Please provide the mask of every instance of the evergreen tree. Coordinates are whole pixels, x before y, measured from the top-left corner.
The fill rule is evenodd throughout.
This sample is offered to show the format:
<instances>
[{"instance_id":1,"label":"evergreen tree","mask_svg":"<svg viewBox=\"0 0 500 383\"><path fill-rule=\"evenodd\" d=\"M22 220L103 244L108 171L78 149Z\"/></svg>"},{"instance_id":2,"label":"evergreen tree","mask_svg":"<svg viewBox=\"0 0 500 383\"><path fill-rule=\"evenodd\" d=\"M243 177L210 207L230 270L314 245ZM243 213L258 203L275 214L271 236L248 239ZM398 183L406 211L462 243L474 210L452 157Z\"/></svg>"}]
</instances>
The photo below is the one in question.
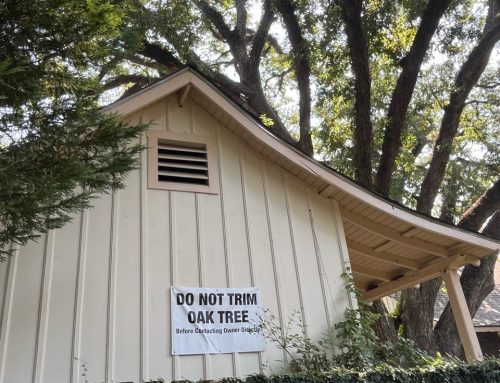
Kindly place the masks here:
<instances>
[{"instance_id":1,"label":"evergreen tree","mask_svg":"<svg viewBox=\"0 0 500 383\"><path fill-rule=\"evenodd\" d=\"M107 2L78 0L48 0L44 1L14 1L0 2L0 250L0 259L10 252L9 244L23 244L50 229L59 228L71 219L71 214L90 206L91 200L99 194L122 186L122 179L136 164L136 155L142 148L138 140L144 126L127 126L115 116L102 114L96 100L101 90L99 83L99 69L104 67L115 46L116 39L125 20L125 4L118 6Z\"/></svg>"}]
</instances>

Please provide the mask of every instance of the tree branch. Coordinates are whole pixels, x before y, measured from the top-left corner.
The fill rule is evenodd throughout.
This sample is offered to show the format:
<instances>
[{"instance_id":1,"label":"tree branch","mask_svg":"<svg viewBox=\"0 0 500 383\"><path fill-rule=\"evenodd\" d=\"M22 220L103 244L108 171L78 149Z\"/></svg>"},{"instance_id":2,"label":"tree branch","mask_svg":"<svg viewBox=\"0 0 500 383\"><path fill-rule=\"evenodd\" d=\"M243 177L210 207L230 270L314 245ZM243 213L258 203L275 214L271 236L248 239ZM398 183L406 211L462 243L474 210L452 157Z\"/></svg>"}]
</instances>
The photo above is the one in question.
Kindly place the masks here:
<instances>
[{"instance_id":1,"label":"tree branch","mask_svg":"<svg viewBox=\"0 0 500 383\"><path fill-rule=\"evenodd\" d=\"M371 79L369 65L368 46L361 19L362 5L362 0L341 0L340 4L347 35L352 68L355 76L355 105L354 109L355 113L354 142L354 156L355 178L362 185L371 189L373 184L372 177L372 162L373 130L370 116L371 110L370 102L371 98Z\"/></svg>"},{"instance_id":2,"label":"tree branch","mask_svg":"<svg viewBox=\"0 0 500 383\"><path fill-rule=\"evenodd\" d=\"M500 82L489 82L485 83L480 83L476 85L478 88L487 89L494 89L500 86Z\"/></svg>"},{"instance_id":3,"label":"tree branch","mask_svg":"<svg viewBox=\"0 0 500 383\"><path fill-rule=\"evenodd\" d=\"M278 40L273 36L268 33L267 33L265 37L265 39L269 46L270 46L275 49L275 51L279 54L285 54L285 53L282 48L279 44ZM247 38L248 41L252 41L254 39L257 32L251 28L247 28L246 34ZM262 18L261 21L262 23Z\"/></svg>"},{"instance_id":4,"label":"tree branch","mask_svg":"<svg viewBox=\"0 0 500 383\"><path fill-rule=\"evenodd\" d=\"M140 75L129 74L120 75L109 79L103 84L103 90L110 90L118 87L124 85L132 83L136 85L142 86L150 82L151 82L152 78Z\"/></svg>"},{"instance_id":5,"label":"tree branch","mask_svg":"<svg viewBox=\"0 0 500 383\"><path fill-rule=\"evenodd\" d=\"M249 59L249 65L252 67L258 67L260 63L263 48L268 36L269 29L272 24L274 20L274 16L271 5L269 0L264 1L264 12L261 19L257 30L254 37Z\"/></svg>"},{"instance_id":6,"label":"tree branch","mask_svg":"<svg viewBox=\"0 0 500 383\"><path fill-rule=\"evenodd\" d=\"M235 0L236 2L236 9L237 15L236 26L235 28L236 34L240 40L240 44L244 44L245 43L244 38L246 33L246 29L247 13L245 5L245 0Z\"/></svg>"},{"instance_id":7,"label":"tree branch","mask_svg":"<svg viewBox=\"0 0 500 383\"><path fill-rule=\"evenodd\" d=\"M272 79L279 78L279 83L278 88L281 92L282 89L284 78L286 75L293 71L293 68L289 67L291 68L286 69L286 70L279 73L275 73L266 79L264 85L266 89L268 85L268 84Z\"/></svg>"},{"instance_id":8,"label":"tree branch","mask_svg":"<svg viewBox=\"0 0 500 383\"><path fill-rule=\"evenodd\" d=\"M144 39L141 49L137 52L146 57L159 63L165 67L170 70L178 70L183 68L183 64L169 51L158 44L154 43L151 43Z\"/></svg>"},{"instance_id":9,"label":"tree branch","mask_svg":"<svg viewBox=\"0 0 500 383\"><path fill-rule=\"evenodd\" d=\"M388 112L388 125L386 126L382 148L382 153L376 177L375 189L380 193L387 196L389 193L392 174L394 170L395 161L400 149L401 143L401 138L407 111L409 106L420 69L431 40L438 26L440 20L451 1L449 0L429 0L426 8L422 16L421 22L418 29L409 52L404 61L403 67L394 90Z\"/></svg>"},{"instance_id":10,"label":"tree branch","mask_svg":"<svg viewBox=\"0 0 500 383\"><path fill-rule=\"evenodd\" d=\"M458 226L471 230L478 231L486 220L489 217L496 211L500 209L500 177L494 184L493 186L480 196L478 200L464 213L459 222Z\"/></svg>"},{"instance_id":11,"label":"tree branch","mask_svg":"<svg viewBox=\"0 0 500 383\"><path fill-rule=\"evenodd\" d=\"M299 115L300 137L297 146L305 153L312 156L313 150L311 135L311 104L310 79L311 66L310 61L310 53L307 41L304 39L302 29L299 23L298 18L295 14L295 4L290 0L276 0L275 3L278 11L283 19L292 48L293 56L293 63L297 81L299 93Z\"/></svg>"},{"instance_id":12,"label":"tree branch","mask_svg":"<svg viewBox=\"0 0 500 383\"><path fill-rule=\"evenodd\" d=\"M212 7L204 0L192 0L200 10L209 20L228 44L232 54L235 59L235 67L241 78L244 74L246 60L247 62L247 57L245 41L246 19L246 10L240 8L245 6L244 0L238 0L237 4L237 28L232 31L225 22L223 16L216 9ZM244 29L240 29L238 26L243 24Z\"/></svg>"},{"instance_id":13,"label":"tree branch","mask_svg":"<svg viewBox=\"0 0 500 383\"><path fill-rule=\"evenodd\" d=\"M135 64L149 68L157 70L160 74L164 72L166 68L161 64L155 61L146 59L141 57L139 57L133 54L127 54L125 58L128 61Z\"/></svg>"},{"instance_id":14,"label":"tree branch","mask_svg":"<svg viewBox=\"0 0 500 383\"><path fill-rule=\"evenodd\" d=\"M212 71L197 58L196 59L200 67L209 72L209 76L226 88L238 99L243 93L246 97L246 102L252 112L259 116L264 115L273 121L272 125L267 127L269 130L291 144L297 147L297 144L282 122L279 116L269 103L266 98L263 91L260 76L259 65L251 64L246 47L246 27L241 31L240 29L230 30L220 13L209 5L205 0L193 0L193 1L219 32L228 44L235 62L235 68L240 77L240 83L236 83L228 79L227 77ZM265 15L264 23L261 24L261 34L266 35L269 28L269 23L273 20L269 20L269 10ZM240 26L243 26L243 15L247 12L240 9L244 6L244 1L242 0L237 3L237 10L240 20ZM257 40L256 52L260 43Z\"/></svg>"},{"instance_id":15,"label":"tree branch","mask_svg":"<svg viewBox=\"0 0 500 383\"><path fill-rule=\"evenodd\" d=\"M484 71L488 63L492 51L495 45L500 39L500 16L493 15L490 11L489 13L495 22L487 21L486 28L481 39L471 52L457 74L455 82L455 90L451 93L448 106L446 105L439 133L434 146L433 155L430 165L423 182L417 204L417 210L421 212L429 214L442 182L452 149L454 139L457 133L461 115L465 106L466 99ZM490 3L500 3L500 0L490 0Z\"/></svg>"},{"instance_id":16,"label":"tree branch","mask_svg":"<svg viewBox=\"0 0 500 383\"><path fill-rule=\"evenodd\" d=\"M220 34L229 44L231 47L231 42L235 43L234 42L234 34L229 27L225 22L223 17L216 9L212 7L204 0L192 0L195 4L200 10L210 21Z\"/></svg>"}]
</instances>

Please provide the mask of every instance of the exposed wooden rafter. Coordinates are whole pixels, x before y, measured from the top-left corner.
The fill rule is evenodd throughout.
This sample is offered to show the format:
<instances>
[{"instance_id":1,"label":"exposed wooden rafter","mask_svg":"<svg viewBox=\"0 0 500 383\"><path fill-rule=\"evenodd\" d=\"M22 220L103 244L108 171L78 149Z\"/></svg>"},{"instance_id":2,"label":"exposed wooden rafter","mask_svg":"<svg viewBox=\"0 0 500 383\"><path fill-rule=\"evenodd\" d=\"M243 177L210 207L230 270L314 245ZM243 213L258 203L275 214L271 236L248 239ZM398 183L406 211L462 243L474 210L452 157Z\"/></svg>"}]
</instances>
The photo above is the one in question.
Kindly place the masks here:
<instances>
[{"instance_id":1,"label":"exposed wooden rafter","mask_svg":"<svg viewBox=\"0 0 500 383\"><path fill-rule=\"evenodd\" d=\"M347 245L349 249L364 256L386 263L399 266L406 268L410 270L417 270L420 265L415 261L411 259L402 257L392 254L386 252L378 251L362 244L356 242L352 240L347 239Z\"/></svg>"},{"instance_id":2,"label":"exposed wooden rafter","mask_svg":"<svg viewBox=\"0 0 500 383\"><path fill-rule=\"evenodd\" d=\"M414 227L401 234L405 237L411 237L413 236L420 231L421 231L421 229L417 227Z\"/></svg>"},{"instance_id":3,"label":"exposed wooden rafter","mask_svg":"<svg viewBox=\"0 0 500 383\"><path fill-rule=\"evenodd\" d=\"M390 273L385 272L377 270L373 268L362 266L351 262L351 264L350 264L353 274L358 274L367 277L375 279L379 281L388 282L390 282L393 278Z\"/></svg>"},{"instance_id":4,"label":"exposed wooden rafter","mask_svg":"<svg viewBox=\"0 0 500 383\"><path fill-rule=\"evenodd\" d=\"M408 237L404 237L400 232L390 229L387 227L370 220L365 217L358 215L347 209L340 208L342 217L353 224L373 233L392 241L394 241L406 246L440 257L446 258L450 256L449 252L445 247L416 238Z\"/></svg>"},{"instance_id":5,"label":"exposed wooden rafter","mask_svg":"<svg viewBox=\"0 0 500 383\"><path fill-rule=\"evenodd\" d=\"M478 258L460 254L441 259L435 260L431 262L426 266L416 271L408 273L402 277L369 290L363 295L363 299L368 302L378 299L405 288L413 286L418 283L424 282L439 276L444 270L452 268L457 268L469 263L476 263Z\"/></svg>"}]
</instances>

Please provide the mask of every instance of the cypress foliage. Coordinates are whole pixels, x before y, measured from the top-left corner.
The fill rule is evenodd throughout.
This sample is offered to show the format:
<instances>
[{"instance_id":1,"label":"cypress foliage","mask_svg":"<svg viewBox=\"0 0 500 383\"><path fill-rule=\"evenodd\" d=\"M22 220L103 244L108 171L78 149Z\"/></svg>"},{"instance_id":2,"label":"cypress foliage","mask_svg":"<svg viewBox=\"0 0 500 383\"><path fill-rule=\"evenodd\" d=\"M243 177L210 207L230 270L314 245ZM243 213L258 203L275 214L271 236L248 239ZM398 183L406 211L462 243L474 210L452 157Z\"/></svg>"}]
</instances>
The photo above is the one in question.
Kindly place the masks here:
<instances>
[{"instance_id":1,"label":"cypress foliage","mask_svg":"<svg viewBox=\"0 0 500 383\"><path fill-rule=\"evenodd\" d=\"M125 20L125 1L116 6L108 2L48 0L44 1L0 2L0 250L0 261L9 253L9 244L24 244L47 230L61 227L71 219L72 214L90 206L91 200L99 194L121 187L123 178L136 164L137 154L142 148L138 139L145 126L129 126L119 121L118 116L105 115L100 112L97 98L101 91L99 74L96 69L105 65L111 52L116 50L115 41Z\"/></svg>"}]
</instances>

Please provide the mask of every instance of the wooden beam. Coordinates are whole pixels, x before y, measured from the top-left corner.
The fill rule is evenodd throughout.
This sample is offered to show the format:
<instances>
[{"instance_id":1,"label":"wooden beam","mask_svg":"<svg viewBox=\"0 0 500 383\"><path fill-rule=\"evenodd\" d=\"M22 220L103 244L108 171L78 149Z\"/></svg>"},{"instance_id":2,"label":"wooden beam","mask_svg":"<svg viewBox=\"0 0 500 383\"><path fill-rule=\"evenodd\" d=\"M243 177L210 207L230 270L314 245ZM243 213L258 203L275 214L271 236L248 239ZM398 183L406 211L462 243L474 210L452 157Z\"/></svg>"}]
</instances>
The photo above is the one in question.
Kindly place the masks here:
<instances>
[{"instance_id":1,"label":"wooden beam","mask_svg":"<svg viewBox=\"0 0 500 383\"><path fill-rule=\"evenodd\" d=\"M351 211L344 208L340 209L342 217L352 223L373 233L383 237L389 240L397 242L408 247L414 248L421 251L435 255L439 257L447 258L450 254L446 248L440 245L434 244L417 238L405 237L399 232L388 228L365 217L356 214Z\"/></svg>"},{"instance_id":2,"label":"wooden beam","mask_svg":"<svg viewBox=\"0 0 500 383\"><path fill-rule=\"evenodd\" d=\"M394 242L387 240L387 241L376 247L373 249L377 252L381 252L386 250L392 246L394 246Z\"/></svg>"},{"instance_id":3,"label":"wooden beam","mask_svg":"<svg viewBox=\"0 0 500 383\"><path fill-rule=\"evenodd\" d=\"M363 296L363 300L366 302L370 302L388 295L392 293L415 285L419 283L424 282L439 276L442 271L447 267L448 260L444 259L440 259L439 261L423 268L420 270L385 284L382 284L377 287L367 291Z\"/></svg>"},{"instance_id":4,"label":"wooden beam","mask_svg":"<svg viewBox=\"0 0 500 383\"><path fill-rule=\"evenodd\" d=\"M402 234L405 237L411 237L413 236L420 231L420 228L416 227L414 227L406 231Z\"/></svg>"},{"instance_id":5,"label":"wooden beam","mask_svg":"<svg viewBox=\"0 0 500 383\"><path fill-rule=\"evenodd\" d=\"M390 274L385 272L376 270L376 269L363 266L355 264L351 262L351 264L350 265L353 273L356 274L371 278L373 278L380 281L389 282L393 279Z\"/></svg>"},{"instance_id":6,"label":"wooden beam","mask_svg":"<svg viewBox=\"0 0 500 383\"><path fill-rule=\"evenodd\" d=\"M329 185L327 186L319 192L319 196L320 195L324 197L329 197L335 190L335 188L331 185Z\"/></svg>"},{"instance_id":7,"label":"wooden beam","mask_svg":"<svg viewBox=\"0 0 500 383\"><path fill-rule=\"evenodd\" d=\"M422 268L416 271L408 273L404 276L387 283L382 284L366 292L363 296L364 301L369 302L388 295L392 293L415 285L419 283L424 282L439 276L445 269L449 269L451 265L456 268L462 267L464 265L471 262L475 262L477 258L466 255L459 254L443 259L435 259Z\"/></svg>"},{"instance_id":8,"label":"wooden beam","mask_svg":"<svg viewBox=\"0 0 500 383\"><path fill-rule=\"evenodd\" d=\"M184 88L180 90L178 103L179 107L182 107L188 95L192 85L190 84L189 84L184 87Z\"/></svg>"},{"instance_id":9,"label":"wooden beam","mask_svg":"<svg viewBox=\"0 0 500 383\"><path fill-rule=\"evenodd\" d=\"M465 264L471 264L476 267L479 267L481 260L473 256L461 254L457 256L456 260L452 262L448 265L448 269L455 270L456 270L461 267Z\"/></svg>"},{"instance_id":10,"label":"wooden beam","mask_svg":"<svg viewBox=\"0 0 500 383\"><path fill-rule=\"evenodd\" d=\"M349 249L359 254L376 260L394 265L400 266L406 268L410 270L416 270L419 268L419 264L415 261L411 259L402 257L392 254L375 250L369 247L351 240L347 239L346 241Z\"/></svg>"},{"instance_id":11,"label":"wooden beam","mask_svg":"<svg viewBox=\"0 0 500 383\"><path fill-rule=\"evenodd\" d=\"M466 358L469 363L472 363L483 360L483 355L479 343L462 289L459 276L456 270L446 269L443 273L443 278L448 294L450 303L460 337L464 350Z\"/></svg>"},{"instance_id":12,"label":"wooden beam","mask_svg":"<svg viewBox=\"0 0 500 383\"><path fill-rule=\"evenodd\" d=\"M496 332L500 334L500 326L493 326L489 327L486 326L482 327L475 327L475 329L476 333L491 332Z\"/></svg>"}]
</instances>

